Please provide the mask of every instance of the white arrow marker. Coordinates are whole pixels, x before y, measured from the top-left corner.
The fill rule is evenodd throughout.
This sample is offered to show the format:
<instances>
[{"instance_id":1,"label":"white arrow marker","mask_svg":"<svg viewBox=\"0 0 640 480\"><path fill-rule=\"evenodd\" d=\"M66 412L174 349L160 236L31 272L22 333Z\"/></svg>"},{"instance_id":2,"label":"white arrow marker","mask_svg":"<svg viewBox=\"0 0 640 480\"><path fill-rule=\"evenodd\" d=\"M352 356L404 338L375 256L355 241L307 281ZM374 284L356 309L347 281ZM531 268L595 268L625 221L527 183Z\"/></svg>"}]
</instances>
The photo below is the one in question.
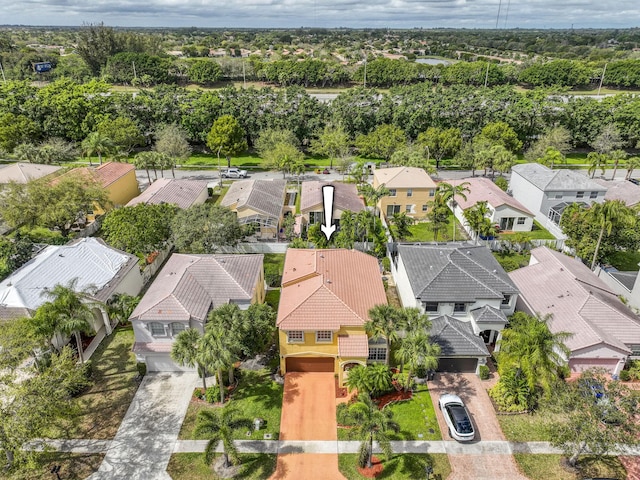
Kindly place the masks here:
<instances>
[{"instance_id":1,"label":"white arrow marker","mask_svg":"<svg viewBox=\"0 0 640 480\"><path fill-rule=\"evenodd\" d=\"M336 230L336 226L332 222L333 213L334 191L335 187L331 185L326 185L322 187L323 198L323 202L324 224L321 225L321 230L325 235L328 241L332 235Z\"/></svg>"}]
</instances>

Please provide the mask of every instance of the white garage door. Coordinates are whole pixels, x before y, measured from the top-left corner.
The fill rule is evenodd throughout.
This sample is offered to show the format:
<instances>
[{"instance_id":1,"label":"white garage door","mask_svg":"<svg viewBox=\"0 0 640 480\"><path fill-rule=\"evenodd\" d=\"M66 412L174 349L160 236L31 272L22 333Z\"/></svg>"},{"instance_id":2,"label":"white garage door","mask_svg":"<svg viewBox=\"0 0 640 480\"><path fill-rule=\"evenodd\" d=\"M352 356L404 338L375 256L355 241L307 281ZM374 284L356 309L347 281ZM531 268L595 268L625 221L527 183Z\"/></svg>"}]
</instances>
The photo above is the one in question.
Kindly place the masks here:
<instances>
[{"instance_id":1,"label":"white garage door","mask_svg":"<svg viewBox=\"0 0 640 480\"><path fill-rule=\"evenodd\" d=\"M171 359L169 355L146 355L145 359L147 366L147 372L166 372L195 371L195 369L178 365Z\"/></svg>"},{"instance_id":2,"label":"white garage door","mask_svg":"<svg viewBox=\"0 0 640 480\"><path fill-rule=\"evenodd\" d=\"M596 358L597 359L589 358L571 358L569 361L569 365L571 372L582 372L585 370L596 367L599 368L604 368L609 372L613 373L618 363L618 359Z\"/></svg>"}]
</instances>

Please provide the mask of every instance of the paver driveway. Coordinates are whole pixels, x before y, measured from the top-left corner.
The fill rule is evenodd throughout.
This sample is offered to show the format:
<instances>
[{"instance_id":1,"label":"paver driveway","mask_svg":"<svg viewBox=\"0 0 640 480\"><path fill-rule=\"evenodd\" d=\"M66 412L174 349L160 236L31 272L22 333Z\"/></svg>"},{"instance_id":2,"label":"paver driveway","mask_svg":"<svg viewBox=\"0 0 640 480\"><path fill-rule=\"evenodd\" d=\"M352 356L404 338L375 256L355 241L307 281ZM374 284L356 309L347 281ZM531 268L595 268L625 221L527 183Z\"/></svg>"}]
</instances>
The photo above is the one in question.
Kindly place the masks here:
<instances>
[{"instance_id":1,"label":"paver driveway","mask_svg":"<svg viewBox=\"0 0 640 480\"><path fill-rule=\"evenodd\" d=\"M505 440L490 399L480 379L474 374L452 373L440 373L429 386L432 400L440 428L444 439L449 440L448 430L441 411L438 407L438 399L442 393L453 393L459 396L464 402L472 418L476 432L476 440L490 441L495 440ZM512 456L484 454L456 454L449 453L449 459L452 470L448 480L527 480L520 472ZM461 444L457 451L465 446Z\"/></svg>"},{"instance_id":2,"label":"paver driveway","mask_svg":"<svg viewBox=\"0 0 640 480\"><path fill-rule=\"evenodd\" d=\"M337 431L334 373L288 373L285 377L280 433L279 440L314 440L337 441ZM290 479L294 480L325 480L345 479L339 472L337 454L315 454L282 452L278 455L277 468L271 479L276 480Z\"/></svg>"},{"instance_id":3,"label":"paver driveway","mask_svg":"<svg viewBox=\"0 0 640 480\"><path fill-rule=\"evenodd\" d=\"M146 375L137 392L114 439L111 444L98 471L91 476L89 480L163 480L172 478L165 472L198 377L195 373L156 373Z\"/></svg>"}]
</instances>

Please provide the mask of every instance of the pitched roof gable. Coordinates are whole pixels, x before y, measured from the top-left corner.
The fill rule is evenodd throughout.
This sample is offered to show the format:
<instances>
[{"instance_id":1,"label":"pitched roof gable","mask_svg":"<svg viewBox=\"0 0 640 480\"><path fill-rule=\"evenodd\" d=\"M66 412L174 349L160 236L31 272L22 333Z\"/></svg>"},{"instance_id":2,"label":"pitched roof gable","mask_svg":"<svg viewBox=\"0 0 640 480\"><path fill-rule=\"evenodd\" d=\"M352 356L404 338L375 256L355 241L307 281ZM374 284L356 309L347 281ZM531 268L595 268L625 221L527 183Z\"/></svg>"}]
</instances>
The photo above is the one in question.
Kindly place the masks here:
<instances>
[{"instance_id":1,"label":"pitched roof gable","mask_svg":"<svg viewBox=\"0 0 640 480\"><path fill-rule=\"evenodd\" d=\"M473 328L470 322L465 322L456 318L444 315L431 319L432 327L430 333L431 341L438 344L441 348L441 357L456 356L489 356L489 353L482 339L473 333Z\"/></svg>"},{"instance_id":2,"label":"pitched roof gable","mask_svg":"<svg viewBox=\"0 0 640 480\"><path fill-rule=\"evenodd\" d=\"M334 182L306 181L302 183L300 210L304 213L323 204L322 186L329 185L334 186L334 208L344 211L347 210L357 213L365 208L364 202L358 195L355 184L347 184L340 182Z\"/></svg>"},{"instance_id":3,"label":"pitched roof gable","mask_svg":"<svg viewBox=\"0 0 640 480\"><path fill-rule=\"evenodd\" d=\"M412 188L435 189L436 185L424 169L415 167L392 167L394 168L375 169L373 175L379 184L384 184L388 188Z\"/></svg>"},{"instance_id":4,"label":"pitched roof gable","mask_svg":"<svg viewBox=\"0 0 640 480\"><path fill-rule=\"evenodd\" d=\"M141 194L128 202L126 206L133 206L141 203L150 204L174 204L183 209L186 209L193 205L207 187L208 182L203 180L177 179L172 179L162 178L155 181Z\"/></svg>"},{"instance_id":5,"label":"pitched roof gable","mask_svg":"<svg viewBox=\"0 0 640 480\"><path fill-rule=\"evenodd\" d=\"M491 180L485 177L474 177L457 180L447 180L448 183L454 186L459 185L465 182L469 183L468 187L469 192L465 193L466 200L460 196L456 196L456 201L462 210L466 210L481 201L485 201L494 208L506 205L527 215L533 216L534 214L527 209L524 205L501 189Z\"/></svg>"},{"instance_id":6,"label":"pitched roof gable","mask_svg":"<svg viewBox=\"0 0 640 480\"><path fill-rule=\"evenodd\" d=\"M106 188L135 169L134 165L126 163L116 162L109 162L97 167L80 167L70 170L52 181L54 184L64 177L78 178L86 180L93 181L101 187Z\"/></svg>"},{"instance_id":7,"label":"pitched roof gable","mask_svg":"<svg viewBox=\"0 0 640 480\"><path fill-rule=\"evenodd\" d=\"M603 187L593 180L582 174L568 169L561 169L553 170L543 165L536 163L513 165L512 170L542 191L577 191L581 190L590 191L606 191L606 187Z\"/></svg>"},{"instance_id":8,"label":"pitched roof gable","mask_svg":"<svg viewBox=\"0 0 640 480\"><path fill-rule=\"evenodd\" d=\"M0 184L15 182L23 184L52 174L61 169L61 167L59 166L18 162L4 167L0 168Z\"/></svg>"},{"instance_id":9,"label":"pitched roof gable","mask_svg":"<svg viewBox=\"0 0 640 480\"><path fill-rule=\"evenodd\" d=\"M233 183L220 203L223 206L229 207L235 204L236 210L247 208L273 218L279 218L284 206L284 200L286 192L286 180L238 180Z\"/></svg>"}]
</instances>

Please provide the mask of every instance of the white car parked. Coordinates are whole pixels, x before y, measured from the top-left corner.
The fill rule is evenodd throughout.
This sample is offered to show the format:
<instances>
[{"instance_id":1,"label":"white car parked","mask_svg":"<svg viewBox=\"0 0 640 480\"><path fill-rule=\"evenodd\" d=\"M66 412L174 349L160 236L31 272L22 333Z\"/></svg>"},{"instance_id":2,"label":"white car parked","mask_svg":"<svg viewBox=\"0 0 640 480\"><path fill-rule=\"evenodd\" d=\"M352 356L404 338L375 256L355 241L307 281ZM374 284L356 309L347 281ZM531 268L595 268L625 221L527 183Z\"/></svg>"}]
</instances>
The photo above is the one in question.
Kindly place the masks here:
<instances>
[{"instance_id":1,"label":"white car parked","mask_svg":"<svg viewBox=\"0 0 640 480\"><path fill-rule=\"evenodd\" d=\"M462 400L456 395L447 393L440 396L438 404L443 413L443 416L448 427L450 436L456 440L461 441L471 441L475 438L475 433L471 418Z\"/></svg>"}]
</instances>

